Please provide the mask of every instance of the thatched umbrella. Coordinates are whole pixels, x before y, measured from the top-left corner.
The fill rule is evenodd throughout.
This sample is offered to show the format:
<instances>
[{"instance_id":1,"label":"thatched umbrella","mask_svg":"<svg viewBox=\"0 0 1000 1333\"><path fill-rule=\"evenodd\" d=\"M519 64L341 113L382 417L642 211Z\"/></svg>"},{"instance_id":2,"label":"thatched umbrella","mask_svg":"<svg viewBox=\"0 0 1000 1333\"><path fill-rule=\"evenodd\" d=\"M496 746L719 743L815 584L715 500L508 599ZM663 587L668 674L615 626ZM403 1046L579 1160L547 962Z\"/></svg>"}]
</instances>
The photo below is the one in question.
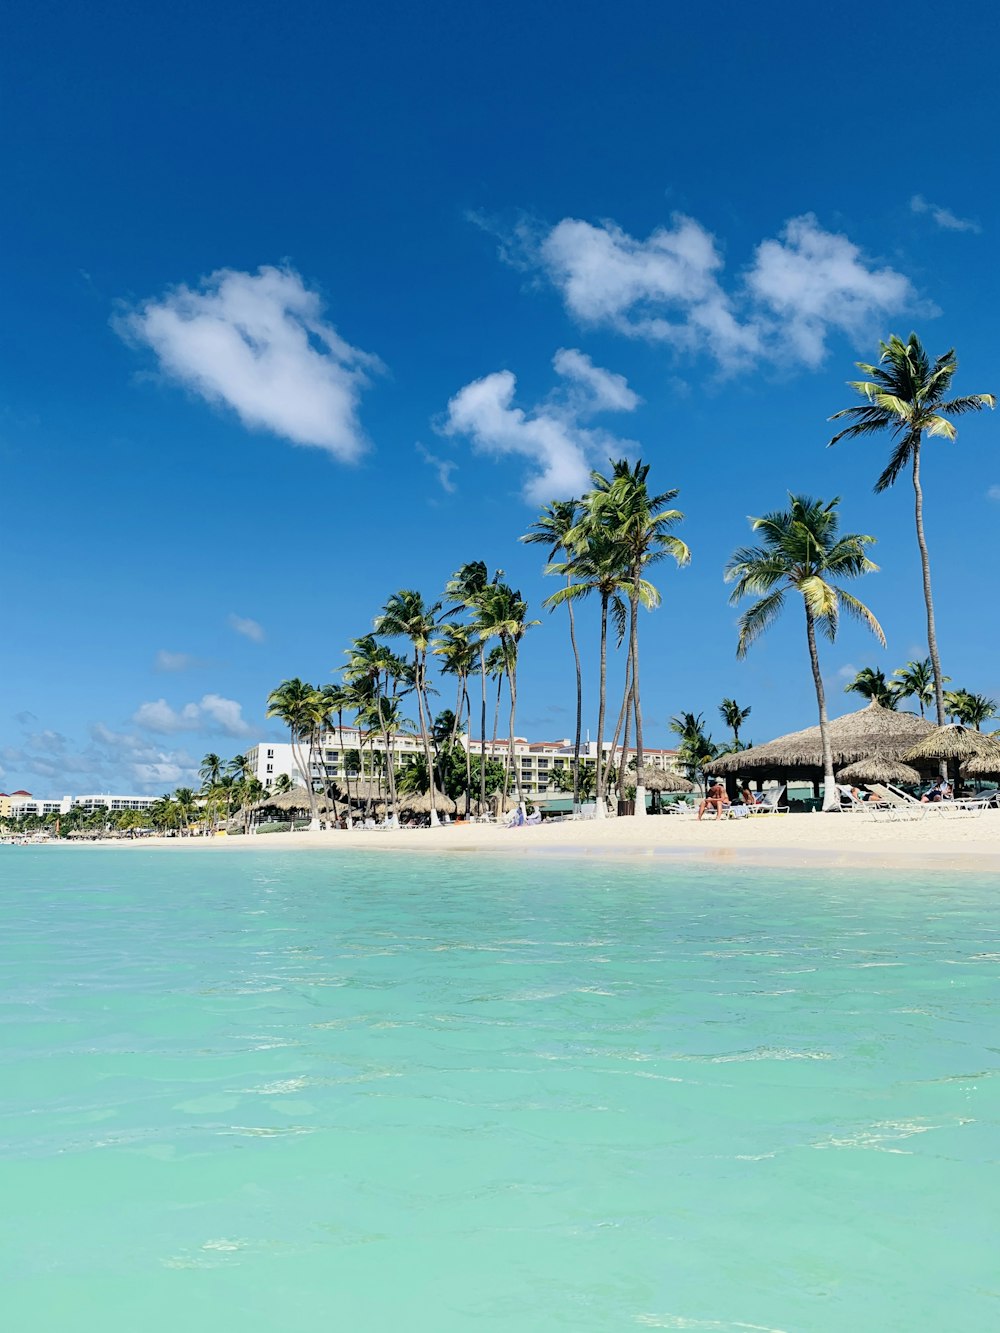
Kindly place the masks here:
<instances>
[{"instance_id":1,"label":"thatched umbrella","mask_svg":"<svg viewBox=\"0 0 1000 1333\"><path fill-rule=\"evenodd\" d=\"M889 783L897 785L916 785L922 778L918 770L900 760L880 755L872 755L867 758L858 760L839 771L836 776L837 782L852 785L858 783Z\"/></svg>"},{"instance_id":2,"label":"thatched umbrella","mask_svg":"<svg viewBox=\"0 0 1000 1333\"><path fill-rule=\"evenodd\" d=\"M261 811L267 809L275 809L286 812L302 811L309 813L311 810L308 791L300 787L294 787L287 791L273 794L269 793L253 807L255 811ZM323 796L317 794L315 798L318 814L324 814L331 809Z\"/></svg>"},{"instance_id":3,"label":"thatched umbrella","mask_svg":"<svg viewBox=\"0 0 1000 1333\"><path fill-rule=\"evenodd\" d=\"M432 807L430 793L410 793L398 796L398 804L400 809L416 813L429 813ZM446 812L453 815L456 811L456 802L435 788L434 801L434 809L439 813Z\"/></svg>"},{"instance_id":4,"label":"thatched umbrella","mask_svg":"<svg viewBox=\"0 0 1000 1333\"><path fill-rule=\"evenodd\" d=\"M694 784L683 776L674 772L644 767L642 771L642 784L648 792L688 793L694 790Z\"/></svg>"},{"instance_id":5,"label":"thatched umbrella","mask_svg":"<svg viewBox=\"0 0 1000 1333\"><path fill-rule=\"evenodd\" d=\"M911 747L904 756L908 760L917 761L950 760L967 761L982 755L991 756L1000 754L1000 746L992 736L983 734L960 724L949 724L942 727L934 727L932 732Z\"/></svg>"},{"instance_id":6,"label":"thatched umbrella","mask_svg":"<svg viewBox=\"0 0 1000 1333\"><path fill-rule=\"evenodd\" d=\"M962 776L976 778L1000 779L1000 744L980 753L962 764L961 768Z\"/></svg>"},{"instance_id":7,"label":"thatched umbrella","mask_svg":"<svg viewBox=\"0 0 1000 1333\"><path fill-rule=\"evenodd\" d=\"M905 757L915 744L937 728L914 714L887 709L874 700L863 708L829 722L828 731L835 768L874 756L897 759ZM759 780L777 778L803 777L814 782L823 778L823 755L820 729L817 725L754 747L711 760L710 772L726 775L748 775Z\"/></svg>"}]
</instances>

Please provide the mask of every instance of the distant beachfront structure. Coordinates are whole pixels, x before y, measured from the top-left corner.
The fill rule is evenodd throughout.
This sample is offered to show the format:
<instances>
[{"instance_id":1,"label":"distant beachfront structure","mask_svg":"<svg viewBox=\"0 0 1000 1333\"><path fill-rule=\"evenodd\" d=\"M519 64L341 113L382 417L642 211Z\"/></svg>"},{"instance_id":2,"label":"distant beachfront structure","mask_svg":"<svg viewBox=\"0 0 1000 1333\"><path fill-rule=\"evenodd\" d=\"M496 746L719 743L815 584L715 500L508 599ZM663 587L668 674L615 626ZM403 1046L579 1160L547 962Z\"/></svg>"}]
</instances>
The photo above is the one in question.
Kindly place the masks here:
<instances>
[{"instance_id":1,"label":"distant beachfront structure","mask_svg":"<svg viewBox=\"0 0 1000 1333\"><path fill-rule=\"evenodd\" d=\"M315 783L341 782L349 772L351 778L373 769L384 768L386 746L381 735L346 726L341 729L334 728L323 733L312 764L312 776ZM574 749L572 740L532 741L523 737L514 737L515 764L519 765L523 789L527 795L543 795L560 790L552 781L560 769L571 773ZM295 785L304 785L304 775L300 772L290 742L262 742L246 750L247 766L266 789L272 787L279 776L287 775ZM391 740L397 767L406 767L423 758L420 736L397 734ZM645 767L659 771L680 772L678 750L644 748ZM508 738L498 738L496 742L486 741L486 755L503 762L509 754ZM596 766L597 742L581 742L581 769ZM479 739L458 736L458 743L469 749L474 757L480 753ZM603 751L605 763L611 758L610 745L605 744ZM622 747L617 746L612 763L621 761Z\"/></svg>"},{"instance_id":2,"label":"distant beachfront structure","mask_svg":"<svg viewBox=\"0 0 1000 1333\"><path fill-rule=\"evenodd\" d=\"M101 794L93 794L74 796L67 795L60 798L39 798L24 790L5 796L0 792L0 817L9 817L15 819L31 816L43 817L50 814L67 814L74 807L83 808L88 814L102 807L109 811L146 810L155 804L158 798L150 796Z\"/></svg>"}]
</instances>

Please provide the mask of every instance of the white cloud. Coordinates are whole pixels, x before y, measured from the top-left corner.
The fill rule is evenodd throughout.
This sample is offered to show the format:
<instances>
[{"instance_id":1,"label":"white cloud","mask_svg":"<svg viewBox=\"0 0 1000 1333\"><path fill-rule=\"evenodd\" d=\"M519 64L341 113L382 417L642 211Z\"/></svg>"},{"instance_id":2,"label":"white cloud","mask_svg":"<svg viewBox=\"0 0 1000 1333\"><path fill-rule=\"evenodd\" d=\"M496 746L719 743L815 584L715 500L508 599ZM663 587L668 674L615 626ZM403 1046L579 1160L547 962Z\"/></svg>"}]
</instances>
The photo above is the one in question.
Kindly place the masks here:
<instances>
[{"instance_id":1,"label":"white cloud","mask_svg":"<svg viewBox=\"0 0 1000 1333\"><path fill-rule=\"evenodd\" d=\"M243 617L231 612L227 619L229 626L237 633L257 643L263 642L266 636L263 627L256 621L250 618Z\"/></svg>"},{"instance_id":2,"label":"white cloud","mask_svg":"<svg viewBox=\"0 0 1000 1333\"><path fill-rule=\"evenodd\" d=\"M988 499L996 501L1000 501L1000 485L994 485L989 487L986 493Z\"/></svg>"},{"instance_id":3,"label":"white cloud","mask_svg":"<svg viewBox=\"0 0 1000 1333\"><path fill-rule=\"evenodd\" d=\"M88 741L81 746L51 729L24 735L20 746L4 748L2 756L9 773L18 775L16 783L33 789L37 795L48 796L76 795L94 791L115 792L156 791L196 780L196 764L185 751L164 749L158 744L135 734L116 732L99 722L91 726Z\"/></svg>"},{"instance_id":4,"label":"white cloud","mask_svg":"<svg viewBox=\"0 0 1000 1333\"><path fill-rule=\"evenodd\" d=\"M163 734L171 734L186 731L218 732L231 737L247 737L255 731L243 718L240 703L209 692L198 703L191 702L176 710L163 699L141 703L131 719L135 725L146 731Z\"/></svg>"},{"instance_id":5,"label":"white cloud","mask_svg":"<svg viewBox=\"0 0 1000 1333\"><path fill-rule=\"evenodd\" d=\"M254 274L222 268L193 288L182 285L146 302L115 324L121 334L153 349L163 373L212 403L222 403L235 411L246 427L266 429L297 444L323 448L342 461L354 461L366 447L358 416L359 400L371 371L381 368L378 359L347 344L323 318L322 300L292 269L263 266Z\"/></svg>"},{"instance_id":6,"label":"white cloud","mask_svg":"<svg viewBox=\"0 0 1000 1333\"><path fill-rule=\"evenodd\" d=\"M600 429L583 424L590 415L609 410L633 410L640 401L623 378L595 366L579 351L562 349L554 357L554 366L564 382L547 400L527 410L514 405L517 378L509 371L494 372L465 386L450 400L443 434L467 437L477 451L500 458L512 457L526 461L527 471L520 464L517 473L525 499L537 504L582 493L588 486L591 465L635 449L633 442L620 440Z\"/></svg>"},{"instance_id":7,"label":"white cloud","mask_svg":"<svg viewBox=\"0 0 1000 1333\"><path fill-rule=\"evenodd\" d=\"M446 493L451 494L455 492L457 488L452 476L458 465L454 460L444 459L432 453L424 446L419 441L416 445L416 451L424 461L435 470L440 486Z\"/></svg>"},{"instance_id":8,"label":"white cloud","mask_svg":"<svg viewBox=\"0 0 1000 1333\"><path fill-rule=\"evenodd\" d=\"M982 230L980 224L970 219L962 219L947 208L929 202L921 194L915 194L910 201L911 211L917 214L929 214L938 227L947 230L979 234Z\"/></svg>"},{"instance_id":9,"label":"white cloud","mask_svg":"<svg viewBox=\"0 0 1000 1333\"><path fill-rule=\"evenodd\" d=\"M845 236L823 231L814 215L808 214L788 222L779 240L764 241L757 249L754 264L747 277L748 288L760 304L776 316L781 334L792 351L811 367L819 364L825 353L825 336L833 328L854 339L861 339L877 315L906 308L914 294L908 279L889 268L873 269L866 265L859 249Z\"/></svg>"},{"instance_id":10,"label":"white cloud","mask_svg":"<svg viewBox=\"0 0 1000 1333\"><path fill-rule=\"evenodd\" d=\"M203 664L191 654L172 652L161 648L156 654L153 669L158 673L176 673L197 668Z\"/></svg>"},{"instance_id":11,"label":"white cloud","mask_svg":"<svg viewBox=\"0 0 1000 1333\"><path fill-rule=\"evenodd\" d=\"M768 358L814 365L824 356L826 334L833 329L857 340L871 334L881 317L913 307L916 297L908 278L890 268L873 266L847 237L824 230L812 213L789 220L778 237L760 243L746 274L724 285L724 261L715 237L695 219L675 213L670 226L657 228L646 239L636 239L611 220L597 225L575 218L564 218L537 241L522 223L512 241L501 245L501 256L522 266L526 254L561 293L568 312L583 324L609 327L624 335L667 344L686 353L708 352L726 370L738 369Z\"/></svg>"}]
</instances>

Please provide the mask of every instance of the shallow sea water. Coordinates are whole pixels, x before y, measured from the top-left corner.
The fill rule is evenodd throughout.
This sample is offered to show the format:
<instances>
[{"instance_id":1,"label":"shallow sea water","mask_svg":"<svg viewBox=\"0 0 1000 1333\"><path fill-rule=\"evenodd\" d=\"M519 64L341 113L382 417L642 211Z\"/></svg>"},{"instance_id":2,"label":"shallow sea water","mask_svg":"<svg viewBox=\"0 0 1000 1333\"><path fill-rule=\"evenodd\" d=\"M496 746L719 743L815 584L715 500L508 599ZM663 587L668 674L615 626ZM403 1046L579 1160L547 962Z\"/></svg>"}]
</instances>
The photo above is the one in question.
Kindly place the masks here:
<instances>
[{"instance_id":1,"label":"shallow sea water","mask_svg":"<svg viewBox=\"0 0 1000 1333\"><path fill-rule=\"evenodd\" d=\"M994 880L964 876L721 869L674 861L257 852L252 854L1 847L0 1208L3 1328L10 1333L182 1333L400 1329L445 1333L671 1329L797 1333L967 1332L1000 1328L1000 916Z\"/></svg>"}]
</instances>

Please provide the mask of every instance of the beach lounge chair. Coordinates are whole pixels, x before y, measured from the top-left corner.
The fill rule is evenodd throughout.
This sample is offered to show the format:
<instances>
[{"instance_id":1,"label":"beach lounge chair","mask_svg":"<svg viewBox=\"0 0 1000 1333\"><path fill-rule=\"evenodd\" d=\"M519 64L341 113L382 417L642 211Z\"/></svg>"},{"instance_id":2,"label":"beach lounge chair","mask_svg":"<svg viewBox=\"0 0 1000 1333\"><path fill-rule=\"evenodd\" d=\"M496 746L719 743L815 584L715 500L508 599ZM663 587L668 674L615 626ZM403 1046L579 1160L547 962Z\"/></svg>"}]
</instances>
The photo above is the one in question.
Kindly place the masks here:
<instances>
[{"instance_id":1,"label":"beach lounge chair","mask_svg":"<svg viewBox=\"0 0 1000 1333\"><path fill-rule=\"evenodd\" d=\"M746 807L747 815L751 817L772 814L788 814L788 805L781 806L781 802L785 795L787 786L783 785L765 793L762 800L756 805L751 807Z\"/></svg>"},{"instance_id":2,"label":"beach lounge chair","mask_svg":"<svg viewBox=\"0 0 1000 1333\"><path fill-rule=\"evenodd\" d=\"M936 802L923 802L888 783L884 787L893 798L898 799L904 807L915 808L923 814L931 814L943 817L977 814L984 808L981 803L960 799L947 798Z\"/></svg>"},{"instance_id":3,"label":"beach lounge chair","mask_svg":"<svg viewBox=\"0 0 1000 1333\"><path fill-rule=\"evenodd\" d=\"M883 807L893 816L899 818L922 818L932 809L931 805L925 805L906 793L887 784L869 783L867 789Z\"/></svg>"}]
</instances>

